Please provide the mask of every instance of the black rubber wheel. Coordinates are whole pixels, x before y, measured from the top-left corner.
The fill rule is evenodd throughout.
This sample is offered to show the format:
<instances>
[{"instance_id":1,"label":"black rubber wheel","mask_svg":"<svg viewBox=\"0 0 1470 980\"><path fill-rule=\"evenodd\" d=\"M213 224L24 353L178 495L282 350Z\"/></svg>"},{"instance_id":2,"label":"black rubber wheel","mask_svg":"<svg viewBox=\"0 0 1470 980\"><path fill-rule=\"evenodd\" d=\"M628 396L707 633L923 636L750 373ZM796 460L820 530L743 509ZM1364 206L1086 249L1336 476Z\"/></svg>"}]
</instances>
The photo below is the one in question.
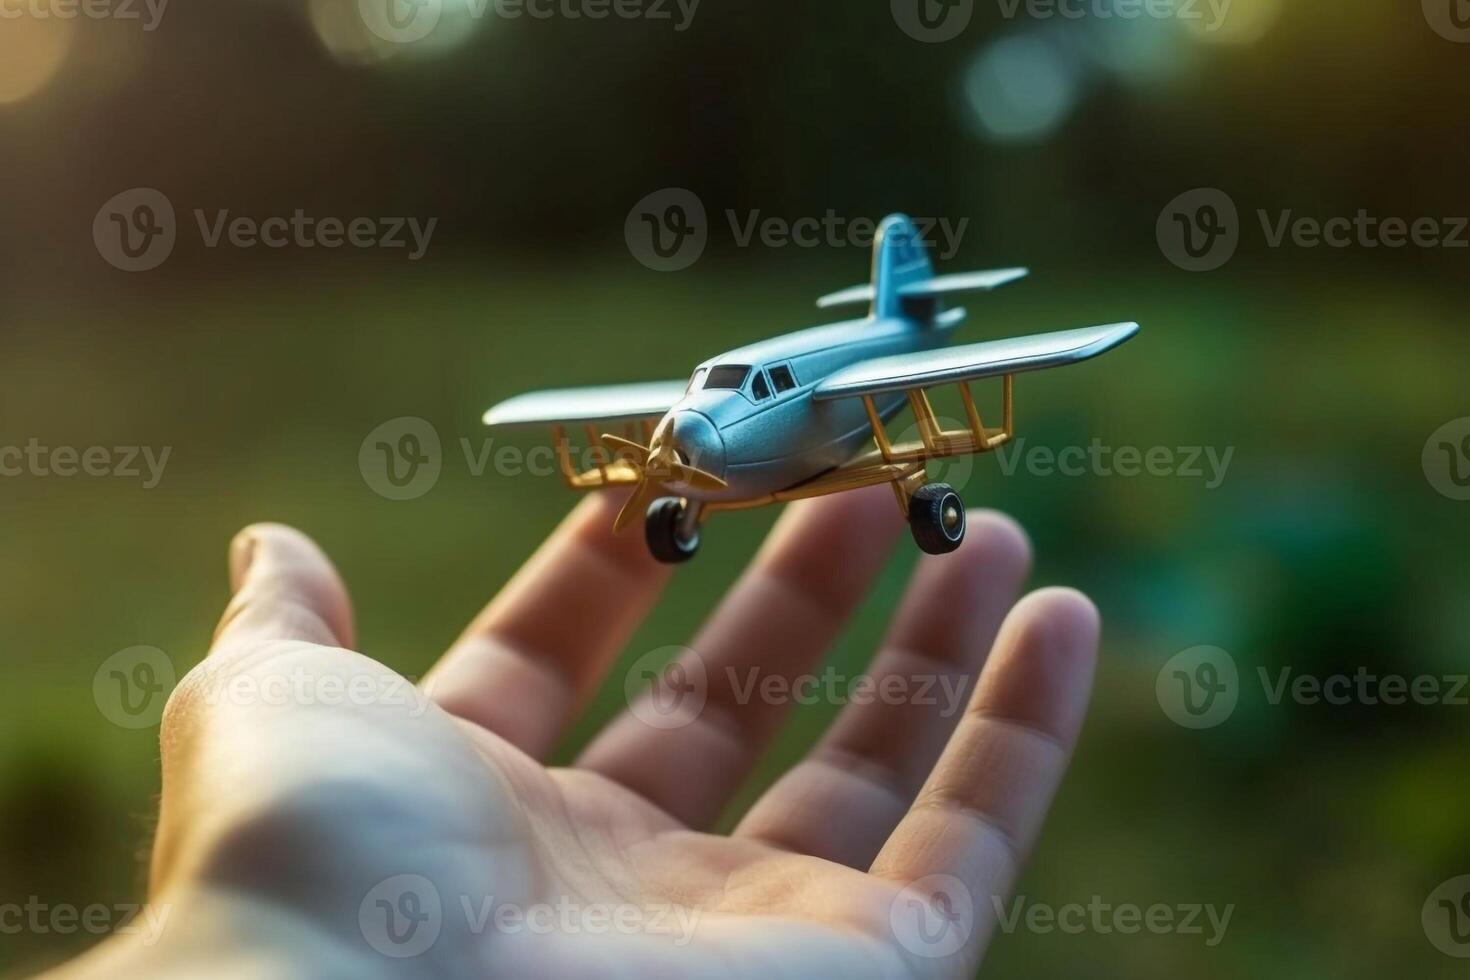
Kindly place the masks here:
<instances>
[{"instance_id":1,"label":"black rubber wheel","mask_svg":"<svg viewBox=\"0 0 1470 980\"><path fill-rule=\"evenodd\" d=\"M665 564L681 564L693 558L701 543L697 533L690 539L683 537L679 526L684 514L684 503L680 498L659 498L650 506L646 516L645 529L647 543L651 553L656 560Z\"/></svg>"},{"instance_id":2,"label":"black rubber wheel","mask_svg":"<svg viewBox=\"0 0 1470 980\"><path fill-rule=\"evenodd\" d=\"M936 555L951 553L957 549L963 541L966 530L966 513L962 500L951 486L944 484L930 484L918 489L909 502L909 522L914 539L922 551Z\"/></svg>"}]
</instances>

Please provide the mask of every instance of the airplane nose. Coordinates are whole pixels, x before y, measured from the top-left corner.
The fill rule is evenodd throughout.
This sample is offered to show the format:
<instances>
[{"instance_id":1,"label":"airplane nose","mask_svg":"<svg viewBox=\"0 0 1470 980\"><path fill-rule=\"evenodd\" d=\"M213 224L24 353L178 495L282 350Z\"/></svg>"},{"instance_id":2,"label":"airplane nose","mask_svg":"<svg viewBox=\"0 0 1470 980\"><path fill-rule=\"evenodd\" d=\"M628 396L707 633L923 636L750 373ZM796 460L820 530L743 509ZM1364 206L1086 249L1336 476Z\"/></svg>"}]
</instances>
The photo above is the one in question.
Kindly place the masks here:
<instances>
[{"instance_id":1,"label":"airplane nose","mask_svg":"<svg viewBox=\"0 0 1470 980\"><path fill-rule=\"evenodd\" d=\"M668 436L674 449L683 462L721 478L725 476L725 449L722 437L711 421L706 416L696 411L686 410L675 413Z\"/></svg>"}]
</instances>

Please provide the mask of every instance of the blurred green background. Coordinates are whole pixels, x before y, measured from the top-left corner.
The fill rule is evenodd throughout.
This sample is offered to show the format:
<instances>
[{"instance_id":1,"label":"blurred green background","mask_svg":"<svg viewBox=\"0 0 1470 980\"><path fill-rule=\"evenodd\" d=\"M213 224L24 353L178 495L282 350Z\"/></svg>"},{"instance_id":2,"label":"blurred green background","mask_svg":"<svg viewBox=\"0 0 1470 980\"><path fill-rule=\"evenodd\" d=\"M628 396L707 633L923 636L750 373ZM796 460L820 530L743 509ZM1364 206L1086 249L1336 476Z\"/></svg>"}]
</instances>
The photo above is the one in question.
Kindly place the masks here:
<instances>
[{"instance_id":1,"label":"blurred green background","mask_svg":"<svg viewBox=\"0 0 1470 980\"><path fill-rule=\"evenodd\" d=\"M955 477L969 502L1006 509L1024 521L1037 547L1036 584L1073 584L1095 596L1106 618L1104 665L1081 751L1021 892L1042 903L1235 904L1223 943L1188 935L1002 934L985 966L990 977L1464 976L1426 937L1419 911L1439 883L1470 871L1470 727L1465 706L1270 705L1255 669L1441 676L1466 672L1467 504L1439 493L1420 459L1432 434L1467 409L1464 248L1271 246L1256 216L1447 218L1470 214L1464 117L1470 48L1450 40L1430 4L1236 0L1213 29L1183 17L1047 17L977 1L967 30L940 44L910 38L882 0L703 0L683 31L678 20L462 17L455 0L423 43L391 44L366 30L353 0L167 7L158 23L26 14L0 21L0 121L3 288L0 315L0 445L169 447L163 480L24 474L0 478L0 644L7 670L0 730L0 901L114 905L139 899L158 783L156 730L114 726L93 699L94 673L116 650L156 646L183 672L201 656L226 597L224 546L242 524L271 518L307 529L335 559L354 593L365 651L410 676L420 675L573 503L555 480L473 473L460 443L483 449L482 410L531 387L680 377L718 349L820 321L811 300L868 275L864 248L740 246L724 216L875 218L894 210L971 222L947 271L1025 263L1032 279L969 302L971 340L1136 318L1143 335L1103 361L1018 381L1018 426L1029 445L1233 448L1226 477L1006 474L993 456ZM192 210L260 217L437 217L429 251L204 248ZM687 640L775 517L765 511L722 516L627 655ZM102 203L134 186L158 188L179 212L178 244L159 268L129 275L104 261L91 232ZM630 208L665 186L694 190L709 212L709 249L686 271L660 275L637 262L623 236ZM1203 643L1229 650L1244 680L1239 707L1220 727L1194 732L1169 721L1154 688L1168 658ZM424 497L392 502L371 490L357 461L366 434L400 415L429 419L443 444L441 478ZM1198 186L1222 189L1240 209L1240 249L1214 272L1184 272L1162 250L1155 224L1171 199ZM915 558L907 545L831 658L848 673L860 670ZM86 949L94 934L0 934L0 972L18 976ZM836 709L802 709L744 799L793 761ZM622 704L616 676L564 754Z\"/></svg>"}]
</instances>

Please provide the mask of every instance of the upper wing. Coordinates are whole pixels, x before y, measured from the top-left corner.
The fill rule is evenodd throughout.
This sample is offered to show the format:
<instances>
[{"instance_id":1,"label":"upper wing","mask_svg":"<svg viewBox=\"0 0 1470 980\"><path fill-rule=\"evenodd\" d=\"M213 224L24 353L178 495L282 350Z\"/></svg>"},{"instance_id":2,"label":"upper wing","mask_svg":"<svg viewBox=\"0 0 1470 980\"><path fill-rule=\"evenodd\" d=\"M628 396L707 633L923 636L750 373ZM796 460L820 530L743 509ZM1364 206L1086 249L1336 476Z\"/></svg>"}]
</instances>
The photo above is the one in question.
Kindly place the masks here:
<instances>
[{"instance_id":1,"label":"upper wing","mask_svg":"<svg viewBox=\"0 0 1470 980\"><path fill-rule=\"evenodd\" d=\"M1026 268L1009 268L982 272L963 273L920 280L903 286L898 290L901 296L913 298L940 295L954 292L990 290L1024 277L1029 273ZM871 302L875 296L875 287L870 284L862 284L821 297L817 302L819 309L861 302Z\"/></svg>"},{"instance_id":2,"label":"upper wing","mask_svg":"<svg viewBox=\"0 0 1470 980\"><path fill-rule=\"evenodd\" d=\"M1126 342L1138 332L1138 324L1129 322L993 341L885 357L859 362L829 376L815 387L813 398L819 401L843 397L862 396L896 392L1060 366L1090 359Z\"/></svg>"},{"instance_id":3,"label":"upper wing","mask_svg":"<svg viewBox=\"0 0 1470 980\"><path fill-rule=\"evenodd\" d=\"M542 391L517 396L495 406L485 413L483 420L486 425L501 427L611 421L624 421L663 416L683 397L687 388L687 381L658 382Z\"/></svg>"}]
</instances>

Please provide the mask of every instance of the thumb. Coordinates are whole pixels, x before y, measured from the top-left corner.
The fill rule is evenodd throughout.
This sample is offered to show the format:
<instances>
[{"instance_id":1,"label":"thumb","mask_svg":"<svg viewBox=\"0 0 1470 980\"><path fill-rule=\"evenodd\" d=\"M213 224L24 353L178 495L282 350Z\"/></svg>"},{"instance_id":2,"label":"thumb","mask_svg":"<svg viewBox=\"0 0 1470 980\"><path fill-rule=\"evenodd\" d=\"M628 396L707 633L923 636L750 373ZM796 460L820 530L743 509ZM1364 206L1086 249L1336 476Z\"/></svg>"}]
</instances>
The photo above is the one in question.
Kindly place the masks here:
<instances>
[{"instance_id":1,"label":"thumb","mask_svg":"<svg viewBox=\"0 0 1470 980\"><path fill-rule=\"evenodd\" d=\"M321 549L303 533L280 524L256 524L242 530L231 543L229 556L230 578L234 593L215 632L212 652L243 642L254 643L277 640L294 640L348 648L355 644L355 631L350 600L338 573Z\"/></svg>"}]
</instances>

